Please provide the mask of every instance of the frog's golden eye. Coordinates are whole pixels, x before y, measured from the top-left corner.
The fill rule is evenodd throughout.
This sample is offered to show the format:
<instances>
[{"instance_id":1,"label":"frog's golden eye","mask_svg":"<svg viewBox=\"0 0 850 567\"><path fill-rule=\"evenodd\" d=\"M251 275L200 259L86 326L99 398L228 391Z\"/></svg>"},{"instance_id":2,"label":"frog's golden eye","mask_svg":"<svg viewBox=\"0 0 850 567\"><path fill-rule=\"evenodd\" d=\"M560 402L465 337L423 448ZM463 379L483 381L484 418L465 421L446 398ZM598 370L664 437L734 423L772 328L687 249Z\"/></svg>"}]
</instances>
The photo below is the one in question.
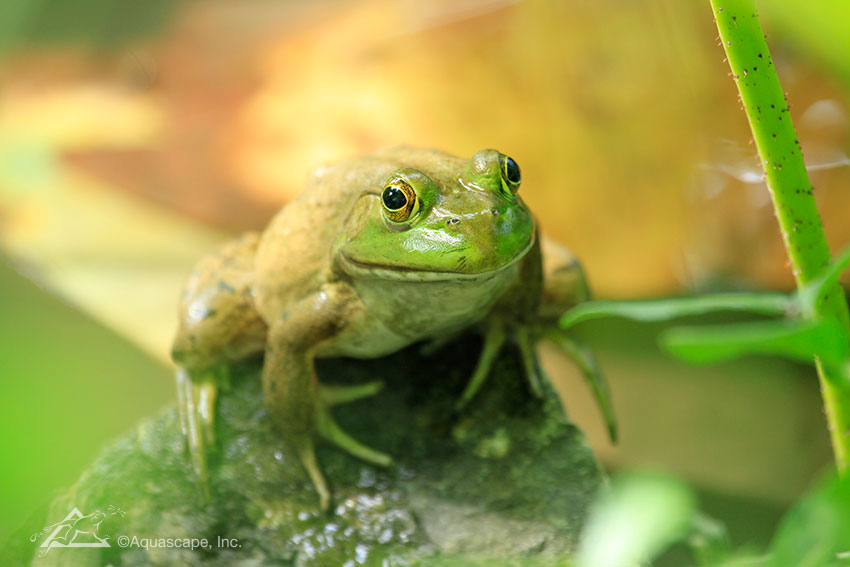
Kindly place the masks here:
<instances>
[{"instance_id":1,"label":"frog's golden eye","mask_svg":"<svg viewBox=\"0 0 850 567\"><path fill-rule=\"evenodd\" d=\"M381 197L384 213L388 220L398 223L402 223L407 221L418 213L419 205L419 201L413 188L406 182L400 179L393 179L384 187Z\"/></svg>"},{"instance_id":2,"label":"frog's golden eye","mask_svg":"<svg viewBox=\"0 0 850 567\"><path fill-rule=\"evenodd\" d=\"M511 197L517 193L521 182L521 173L518 164L510 156L501 155L500 158L502 186Z\"/></svg>"}]
</instances>

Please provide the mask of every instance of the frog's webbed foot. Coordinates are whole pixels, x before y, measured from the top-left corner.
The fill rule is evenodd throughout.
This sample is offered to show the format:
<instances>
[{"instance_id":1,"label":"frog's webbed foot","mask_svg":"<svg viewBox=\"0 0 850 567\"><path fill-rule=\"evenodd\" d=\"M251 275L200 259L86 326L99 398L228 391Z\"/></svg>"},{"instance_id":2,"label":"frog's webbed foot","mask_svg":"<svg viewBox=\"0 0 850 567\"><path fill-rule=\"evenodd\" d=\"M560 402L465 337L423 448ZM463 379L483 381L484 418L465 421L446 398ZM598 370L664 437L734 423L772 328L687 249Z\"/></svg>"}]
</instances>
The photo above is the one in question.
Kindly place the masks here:
<instances>
[{"instance_id":1,"label":"frog's webbed foot","mask_svg":"<svg viewBox=\"0 0 850 567\"><path fill-rule=\"evenodd\" d=\"M483 346L478 361L471 377L464 391L456 404L456 409L463 409L480 389L490 372L493 364L505 343L511 338L515 341L519 351L524 373L531 391L536 397L542 397L542 382L545 378L537 358L535 350L535 338L532 326L521 326L509 327L500 317L493 317L488 323L483 339Z\"/></svg>"},{"instance_id":2,"label":"frog's webbed foot","mask_svg":"<svg viewBox=\"0 0 850 567\"><path fill-rule=\"evenodd\" d=\"M609 387L605 376L600 369L593 352L567 335L565 331L553 326L545 330L542 337L550 340L562 350L576 365L580 370L591 389L605 421L611 441L616 443L618 436L618 426L612 403Z\"/></svg>"},{"instance_id":3,"label":"frog's webbed foot","mask_svg":"<svg viewBox=\"0 0 850 567\"><path fill-rule=\"evenodd\" d=\"M542 329L532 325L518 325L510 327L500 318L494 317L489 323L484 335L484 343L475 369L470 380L456 405L459 410L466 406L480 389L490 372L493 364L501 349L508 339L513 339L518 349L524 374L531 392L539 399L543 394L543 383L548 380L540 364L536 351L536 344L542 339L548 339L555 343L577 366L590 386L605 421L611 441L616 442L618 435L617 423L611 400L609 388L592 352L571 338L563 331L556 327L547 325Z\"/></svg>"},{"instance_id":4,"label":"frog's webbed foot","mask_svg":"<svg viewBox=\"0 0 850 567\"><path fill-rule=\"evenodd\" d=\"M351 386L326 385L319 384L319 401L316 413L316 430L319 436L347 452L367 462L380 466L386 467L392 465L392 459L387 455L364 445L349 435L336 423L330 411L332 406L351 402L377 394L383 387L383 382L375 381L364 384Z\"/></svg>"},{"instance_id":5,"label":"frog's webbed foot","mask_svg":"<svg viewBox=\"0 0 850 567\"><path fill-rule=\"evenodd\" d=\"M374 396L383 389L384 383L380 381L375 381L351 386L349 386L319 384L319 396L321 401L328 406L333 406L353 402L363 398Z\"/></svg>"},{"instance_id":6,"label":"frog's webbed foot","mask_svg":"<svg viewBox=\"0 0 850 567\"><path fill-rule=\"evenodd\" d=\"M215 444L214 426L215 412L215 404L218 388L217 384L209 377L196 381L185 368L179 367L177 373L178 407L182 433L199 483L205 496L209 498L209 486L207 456L207 447Z\"/></svg>"},{"instance_id":7,"label":"frog's webbed foot","mask_svg":"<svg viewBox=\"0 0 850 567\"><path fill-rule=\"evenodd\" d=\"M339 386L319 385L319 393L315 413L315 431L318 436L347 452L367 462L384 467L391 466L393 462L389 456L364 445L346 433L336 422L330 412L330 408L337 405L351 402L377 394L383 387L383 382L376 381L354 386ZM329 509L331 501L331 493L316 457L314 438L309 432L291 436L298 456L319 496L321 510L325 511Z\"/></svg>"},{"instance_id":8,"label":"frog's webbed foot","mask_svg":"<svg viewBox=\"0 0 850 567\"><path fill-rule=\"evenodd\" d=\"M345 432L335 421L330 411L331 406L340 403L344 403L375 394L383 385L379 382L374 382L360 387L355 386L342 392L337 386L330 390L326 390L326 385L320 388L320 401L316 413L316 430L319 436L332 444L354 456L372 464L384 467L392 466L392 457L364 445ZM327 401L329 396L336 398L332 401Z\"/></svg>"},{"instance_id":9,"label":"frog's webbed foot","mask_svg":"<svg viewBox=\"0 0 850 567\"><path fill-rule=\"evenodd\" d=\"M467 385L456 404L456 409L463 409L477 393L488 376L497 357L508 337L507 331L503 322L499 319L493 319L489 324L484 334L482 349L472 375Z\"/></svg>"},{"instance_id":10,"label":"frog's webbed foot","mask_svg":"<svg viewBox=\"0 0 850 567\"><path fill-rule=\"evenodd\" d=\"M514 333L514 336L519 353L525 377L531 391L537 398L543 398L543 382L548 380L540 364L536 351L536 346L537 338L531 326L525 325L517 328Z\"/></svg>"}]
</instances>

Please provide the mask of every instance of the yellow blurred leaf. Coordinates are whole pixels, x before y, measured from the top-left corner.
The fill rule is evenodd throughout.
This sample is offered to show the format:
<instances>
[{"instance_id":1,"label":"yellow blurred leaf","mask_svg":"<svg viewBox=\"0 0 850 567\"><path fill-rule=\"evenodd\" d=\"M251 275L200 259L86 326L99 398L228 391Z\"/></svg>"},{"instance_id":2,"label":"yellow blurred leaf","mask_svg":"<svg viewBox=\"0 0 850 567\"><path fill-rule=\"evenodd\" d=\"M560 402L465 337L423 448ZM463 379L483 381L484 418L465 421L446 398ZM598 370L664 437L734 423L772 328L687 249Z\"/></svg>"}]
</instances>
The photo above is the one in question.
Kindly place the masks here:
<instances>
[{"instance_id":1,"label":"yellow blurred leaf","mask_svg":"<svg viewBox=\"0 0 850 567\"><path fill-rule=\"evenodd\" d=\"M164 209L125 194L77 172L58 158L62 150L88 144L105 145L140 144L149 141L156 129L158 112L150 100L115 92L59 91L33 97L3 97L3 113L13 118L0 126L0 241L5 252L25 272L161 360L168 360L169 345L175 324L177 303L182 283L193 263L226 236Z\"/></svg>"}]
</instances>

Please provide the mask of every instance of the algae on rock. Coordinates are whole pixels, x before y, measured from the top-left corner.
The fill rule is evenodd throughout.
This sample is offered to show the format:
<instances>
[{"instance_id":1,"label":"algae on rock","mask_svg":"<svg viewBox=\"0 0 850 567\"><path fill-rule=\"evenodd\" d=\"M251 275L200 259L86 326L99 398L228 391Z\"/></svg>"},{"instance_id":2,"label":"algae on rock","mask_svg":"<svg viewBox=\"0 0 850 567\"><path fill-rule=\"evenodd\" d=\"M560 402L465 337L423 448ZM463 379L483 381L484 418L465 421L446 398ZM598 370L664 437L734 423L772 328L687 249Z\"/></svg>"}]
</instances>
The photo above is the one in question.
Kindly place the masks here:
<instances>
[{"instance_id":1,"label":"algae on rock","mask_svg":"<svg viewBox=\"0 0 850 567\"><path fill-rule=\"evenodd\" d=\"M377 396L334 408L340 425L355 437L395 458L397 466L385 471L329 447L320 447L319 457L333 490L334 500L330 514L319 513L317 496L299 462L272 428L262 400L258 360L234 367L231 388L219 397L216 449L210 452L211 499L207 501L198 486L184 449L176 410L170 408L106 450L68 492L55 499L47 511L35 515L8 542L0 563L12 566L268 566L331 567L426 565L461 556L471 565L478 558L499 558L502 562L541 560L535 566L570 555L591 501L602 480L602 472L580 431L568 422L555 392L548 385L543 401L529 395L518 365L510 352L502 356L478 396L461 412L454 407L473 367L477 343L469 337L446 347L437 356L422 357L414 347L373 362L345 359L317 361L322 382L346 384L382 379L387 385ZM94 533L78 533L76 542L107 540L108 548L39 547L50 535L35 537L44 527L62 521L74 507L84 514L111 509ZM208 546L196 549L175 546L190 542L205 539Z\"/></svg>"}]
</instances>

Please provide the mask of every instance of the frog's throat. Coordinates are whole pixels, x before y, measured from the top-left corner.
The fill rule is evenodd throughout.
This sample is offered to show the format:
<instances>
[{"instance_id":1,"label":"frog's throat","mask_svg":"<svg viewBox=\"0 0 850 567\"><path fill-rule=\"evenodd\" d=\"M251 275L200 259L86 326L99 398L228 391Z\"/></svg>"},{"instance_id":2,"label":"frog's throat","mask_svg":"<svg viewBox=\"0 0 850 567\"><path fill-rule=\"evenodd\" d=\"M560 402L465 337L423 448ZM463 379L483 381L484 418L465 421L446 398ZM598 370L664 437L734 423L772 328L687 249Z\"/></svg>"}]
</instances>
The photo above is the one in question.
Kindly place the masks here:
<instances>
[{"instance_id":1,"label":"frog's throat","mask_svg":"<svg viewBox=\"0 0 850 567\"><path fill-rule=\"evenodd\" d=\"M428 282L471 280L486 279L502 271L523 259L536 242L533 236L524 248L507 262L493 269L474 273L465 273L453 271L438 271L420 270L416 268L364 262L350 257L343 252L339 252L344 271L355 276L390 280Z\"/></svg>"}]
</instances>

